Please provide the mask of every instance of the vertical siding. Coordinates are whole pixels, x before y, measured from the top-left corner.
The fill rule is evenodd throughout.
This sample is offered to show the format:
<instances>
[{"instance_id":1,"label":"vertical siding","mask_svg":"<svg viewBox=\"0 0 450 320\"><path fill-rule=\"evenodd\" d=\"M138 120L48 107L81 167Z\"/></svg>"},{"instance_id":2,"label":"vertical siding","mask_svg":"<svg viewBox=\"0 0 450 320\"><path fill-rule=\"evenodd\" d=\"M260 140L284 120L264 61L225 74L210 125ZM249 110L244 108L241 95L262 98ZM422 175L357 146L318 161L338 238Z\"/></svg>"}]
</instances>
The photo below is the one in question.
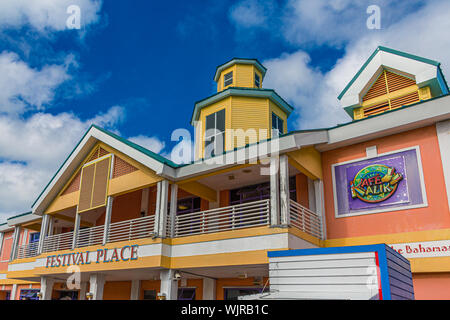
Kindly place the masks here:
<instances>
[{"instance_id":1,"label":"vertical siding","mask_svg":"<svg viewBox=\"0 0 450 320\"><path fill-rule=\"evenodd\" d=\"M389 280L391 291L391 296L392 300L414 300L414 293L413 282L410 265L409 261L396 252L392 249L386 245L387 267L388 265Z\"/></svg>"}]
</instances>

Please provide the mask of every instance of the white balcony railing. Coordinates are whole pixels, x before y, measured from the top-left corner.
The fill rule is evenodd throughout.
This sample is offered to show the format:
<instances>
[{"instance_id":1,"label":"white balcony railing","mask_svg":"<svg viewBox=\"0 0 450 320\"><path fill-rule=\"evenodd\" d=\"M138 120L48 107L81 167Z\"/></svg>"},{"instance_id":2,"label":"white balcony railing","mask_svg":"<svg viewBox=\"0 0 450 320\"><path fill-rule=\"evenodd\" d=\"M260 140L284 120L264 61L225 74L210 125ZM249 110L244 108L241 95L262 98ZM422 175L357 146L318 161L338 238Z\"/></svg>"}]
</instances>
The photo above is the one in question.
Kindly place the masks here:
<instances>
[{"instance_id":1,"label":"white balcony railing","mask_svg":"<svg viewBox=\"0 0 450 320\"><path fill-rule=\"evenodd\" d=\"M103 240L104 230L104 226L102 225L100 226L93 227L82 229L80 230L78 234L76 247L83 247L102 244Z\"/></svg>"},{"instance_id":2,"label":"white balcony railing","mask_svg":"<svg viewBox=\"0 0 450 320\"><path fill-rule=\"evenodd\" d=\"M31 243L24 245L18 247L17 255L17 259L27 258L36 256L38 251L38 242L35 242Z\"/></svg>"},{"instance_id":3,"label":"white balcony railing","mask_svg":"<svg viewBox=\"0 0 450 320\"><path fill-rule=\"evenodd\" d=\"M323 239L322 233L321 218L314 212L292 200L290 200L290 222L292 226L297 228L304 232L309 234L320 239Z\"/></svg>"},{"instance_id":4,"label":"white balcony railing","mask_svg":"<svg viewBox=\"0 0 450 320\"><path fill-rule=\"evenodd\" d=\"M176 216L174 224L168 219L166 232L168 237L180 237L240 229L268 225L270 224L270 199L236 205ZM107 242L118 242L154 236L155 215L112 223L110 225ZM291 225L314 236L321 238L321 225L320 218L312 211L291 200L290 205L290 215ZM75 247L82 247L103 244L104 225L79 230ZM71 249L73 240L73 231L46 237L43 244L43 252L47 252ZM19 258L37 255L37 243L20 247L18 257Z\"/></svg>"},{"instance_id":5,"label":"white balcony railing","mask_svg":"<svg viewBox=\"0 0 450 320\"><path fill-rule=\"evenodd\" d=\"M177 216L174 226L173 237L178 237L224 231L260 226L269 224L269 217L270 205L269 200L262 200L253 202L192 213Z\"/></svg>"},{"instance_id":6,"label":"white balcony railing","mask_svg":"<svg viewBox=\"0 0 450 320\"><path fill-rule=\"evenodd\" d=\"M62 250L71 249L72 248L73 236L73 232L65 232L67 233L63 233L49 236L45 238L43 246L43 252L49 252Z\"/></svg>"},{"instance_id":7,"label":"white balcony railing","mask_svg":"<svg viewBox=\"0 0 450 320\"><path fill-rule=\"evenodd\" d=\"M108 238L108 242L114 242L130 240L148 237L152 236L154 232L154 215L144 217L130 220L128 220L114 223L110 224L110 228Z\"/></svg>"}]
</instances>

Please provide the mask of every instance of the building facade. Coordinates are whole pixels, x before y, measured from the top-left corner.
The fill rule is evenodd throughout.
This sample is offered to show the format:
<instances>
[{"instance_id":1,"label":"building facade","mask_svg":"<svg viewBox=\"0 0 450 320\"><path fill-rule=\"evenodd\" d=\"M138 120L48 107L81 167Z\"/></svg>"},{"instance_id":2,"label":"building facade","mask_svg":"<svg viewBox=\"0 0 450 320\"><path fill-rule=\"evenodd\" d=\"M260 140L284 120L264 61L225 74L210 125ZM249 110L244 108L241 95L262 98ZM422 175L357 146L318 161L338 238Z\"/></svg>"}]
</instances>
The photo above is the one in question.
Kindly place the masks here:
<instances>
[{"instance_id":1,"label":"building facade","mask_svg":"<svg viewBox=\"0 0 450 320\"><path fill-rule=\"evenodd\" d=\"M416 299L450 299L450 97L448 87L438 62L379 46L339 96L343 108L353 120L348 123L325 129L288 131L287 120L294 109L273 90L261 88L267 69L255 59L233 59L217 68L214 79L217 83L217 93L195 103L191 123L195 129L194 162L180 165L99 127L91 126L33 204L31 212L12 217L0 226L0 299L178 299L182 300L233 299L240 295L270 290L268 251L293 249L319 248L386 243L410 261ZM301 285L316 290L333 288L331 279L325 279L319 284L300 280ZM354 279L346 284L349 291L367 284Z\"/></svg>"}]
</instances>

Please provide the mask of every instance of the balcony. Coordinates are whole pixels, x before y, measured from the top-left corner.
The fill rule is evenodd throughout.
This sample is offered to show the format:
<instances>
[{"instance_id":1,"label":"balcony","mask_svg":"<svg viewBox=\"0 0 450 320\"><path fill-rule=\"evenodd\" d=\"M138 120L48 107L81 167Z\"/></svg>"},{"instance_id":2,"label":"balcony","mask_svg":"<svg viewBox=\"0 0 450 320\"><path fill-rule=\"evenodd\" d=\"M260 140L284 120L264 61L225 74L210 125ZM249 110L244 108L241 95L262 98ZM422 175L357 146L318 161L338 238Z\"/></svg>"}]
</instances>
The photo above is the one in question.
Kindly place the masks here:
<instances>
[{"instance_id":1,"label":"balcony","mask_svg":"<svg viewBox=\"0 0 450 320\"><path fill-rule=\"evenodd\" d=\"M207 210L193 213L178 215L173 222L168 217L166 232L168 238L175 238L243 229L270 225L270 200L267 199L236 205ZM107 239L108 243L146 238L154 236L155 215L145 217L112 223L111 222ZM322 240L322 231L321 218L314 212L290 199L289 216L290 226ZM50 252L73 249L73 231L47 236L43 243L43 252ZM104 225L79 230L75 245L76 248L98 245L102 245L104 234ZM18 259L37 256L37 242L18 247Z\"/></svg>"}]
</instances>

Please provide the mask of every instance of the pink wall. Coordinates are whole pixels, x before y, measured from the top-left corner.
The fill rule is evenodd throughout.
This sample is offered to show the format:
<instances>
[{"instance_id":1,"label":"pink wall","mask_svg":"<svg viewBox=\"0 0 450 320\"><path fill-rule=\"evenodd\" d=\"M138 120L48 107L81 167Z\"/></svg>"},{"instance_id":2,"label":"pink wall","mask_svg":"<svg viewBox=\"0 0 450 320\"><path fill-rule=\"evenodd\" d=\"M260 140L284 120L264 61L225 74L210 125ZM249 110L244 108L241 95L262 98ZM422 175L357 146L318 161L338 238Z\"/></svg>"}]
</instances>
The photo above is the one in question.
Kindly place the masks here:
<instances>
[{"instance_id":1,"label":"pink wall","mask_svg":"<svg viewBox=\"0 0 450 320\"><path fill-rule=\"evenodd\" d=\"M445 185L441 160L435 126L426 127L362 143L325 152L322 155L322 163L324 170L324 181L327 234L329 239L406 232L450 228L450 217L447 199L445 195ZM421 156L428 203L428 207L365 215L341 218L335 219L331 165L337 163L366 157L366 148L370 146L376 146L379 154L419 145Z\"/></svg>"},{"instance_id":2,"label":"pink wall","mask_svg":"<svg viewBox=\"0 0 450 320\"><path fill-rule=\"evenodd\" d=\"M413 274L413 282L416 300L450 300L450 273L430 273L426 274Z\"/></svg>"}]
</instances>

